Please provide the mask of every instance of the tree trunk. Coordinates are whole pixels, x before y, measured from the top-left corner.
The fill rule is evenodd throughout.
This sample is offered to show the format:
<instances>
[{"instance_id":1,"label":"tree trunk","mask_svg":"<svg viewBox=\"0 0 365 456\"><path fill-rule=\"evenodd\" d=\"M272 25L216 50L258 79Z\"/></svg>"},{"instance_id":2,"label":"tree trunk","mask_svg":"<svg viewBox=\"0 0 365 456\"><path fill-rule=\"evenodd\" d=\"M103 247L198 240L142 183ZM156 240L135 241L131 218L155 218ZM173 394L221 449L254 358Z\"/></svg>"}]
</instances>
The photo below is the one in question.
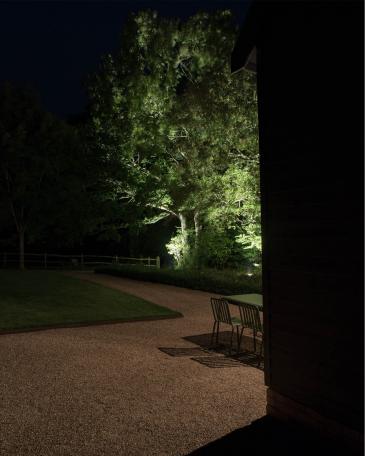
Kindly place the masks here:
<instances>
[{"instance_id":1,"label":"tree trunk","mask_svg":"<svg viewBox=\"0 0 365 456\"><path fill-rule=\"evenodd\" d=\"M187 218L185 214L181 213L178 214L179 218L181 227L181 230L183 238L187 240Z\"/></svg>"},{"instance_id":2,"label":"tree trunk","mask_svg":"<svg viewBox=\"0 0 365 456\"><path fill-rule=\"evenodd\" d=\"M23 270L25 269L24 258L24 238L25 230L22 228L20 228L19 231L19 267L22 271Z\"/></svg>"},{"instance_id":3,"label":"tree trunk","mask_svg":"<svg viewBox=\"0 0 365 456\"><path fill-rule=\"evenodd\" d=\"M187 253L188 245L188 241L189 243L188 236L188 224L186 215L182 213L179 213L178 215L179 217L181 229L182 237L183 237L184 249Z\"/></svg>"},{"instance_id":4,"label":"tree trunk","mask_svg":"<svg viewBox=\"0 0 365 456\"><path fill-rule=\"evenodd\" d=\"M195 248L197 249L199 244L200 236L200 235L202 228L200 221L200 216L199 211L195 211L197 212L194 212L194 219L195 237Z\"/></svg>"}]
</instances>

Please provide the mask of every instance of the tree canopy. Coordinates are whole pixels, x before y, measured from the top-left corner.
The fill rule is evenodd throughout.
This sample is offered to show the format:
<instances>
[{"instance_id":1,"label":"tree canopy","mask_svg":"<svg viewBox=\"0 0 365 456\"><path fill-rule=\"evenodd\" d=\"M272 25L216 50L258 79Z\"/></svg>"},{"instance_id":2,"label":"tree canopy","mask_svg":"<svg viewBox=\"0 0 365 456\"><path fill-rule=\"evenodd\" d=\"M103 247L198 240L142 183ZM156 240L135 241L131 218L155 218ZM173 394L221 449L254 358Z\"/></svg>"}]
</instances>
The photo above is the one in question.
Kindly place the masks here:
<instances>
[{"instance_id":1,"label":"tree canopy","mask_svg":"<svg viewBox=\"0 0 365 456\"><path fill-rule=\"evenodd\" d=\"M92 140L101 150L113 169L113 197L123 211L131 215L131 222L144 224L153 223L164 217L175 217L179 225L178 233L169 245L170 251L181 264L189 258L192 262L223 266L235 257L239 263L245 257L256 258L260 252L260 223L256 89L253 76L247 73L230 75L230 56L237 34L230 11L199 13L185 21L162 18L152 11L144 11L132 15L124 28L120 49L115 55L106 56L98 73L90 80L91 122Z\"/></svg>"}]
</instances>

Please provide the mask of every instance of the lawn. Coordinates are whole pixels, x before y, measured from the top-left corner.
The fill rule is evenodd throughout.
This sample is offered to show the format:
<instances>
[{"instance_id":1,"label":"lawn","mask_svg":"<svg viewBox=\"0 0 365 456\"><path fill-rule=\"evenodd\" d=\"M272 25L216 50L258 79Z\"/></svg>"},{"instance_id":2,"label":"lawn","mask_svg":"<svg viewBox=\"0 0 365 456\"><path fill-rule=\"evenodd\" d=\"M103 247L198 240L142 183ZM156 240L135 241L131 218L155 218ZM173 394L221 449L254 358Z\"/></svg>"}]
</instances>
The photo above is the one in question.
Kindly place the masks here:
<instances>
[{"instance_id":1,"label":"lawn","mask_svg":"<svg viewBox=\"0 0 365 456\"><path fill-rule=\"evenodd\" d=\"M104 321L124 321L172 317L181 316L176 312L136 297L106 287L63 275L57 272L45 271L0 271L0 331L6 331L53 326L63 326Z\"/></svg>"}]
</instances>

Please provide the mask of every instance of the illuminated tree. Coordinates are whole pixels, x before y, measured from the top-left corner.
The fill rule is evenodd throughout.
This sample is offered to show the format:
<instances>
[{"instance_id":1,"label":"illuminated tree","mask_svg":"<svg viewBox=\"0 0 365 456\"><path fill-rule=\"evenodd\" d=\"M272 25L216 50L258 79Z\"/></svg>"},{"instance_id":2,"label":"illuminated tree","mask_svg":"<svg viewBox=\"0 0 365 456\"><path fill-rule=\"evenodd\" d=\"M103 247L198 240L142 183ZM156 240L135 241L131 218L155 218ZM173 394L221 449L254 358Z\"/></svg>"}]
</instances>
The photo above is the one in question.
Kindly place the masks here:
<instances>
[{"instance_id":1,"label":"illuminated tree","mask_svg":"<svg viewBox=\"0 0 365 456\"><path fill-rule=\"evenodd\" d=\"M193 252L198 252L201 235L213 222L214 210L227 203L227 177L234 166L243 172L257 169L257 126L255 85L251 75L245 74L231 76L229 58L236 36L236 32L230 11L221 11L211 14L201 12L184 22L158 17L155 12L145 11L132 16L123 32L121 50L115 55L106 57L99 72L95 75L90 84L93 138L114 166L114 198L124 207L132 207L135 218L143 223L153 223L166 216L175 217L179 225L178 239L170 247L180 249L180 256L194 258ZM241 219L241 229L232 234L234 242L243 240L250 225L247 217L235 217L235 210L226 213L234 218L238 225ZM227 222L219 228L224 231Z\"/></svg>"}]
</instances>

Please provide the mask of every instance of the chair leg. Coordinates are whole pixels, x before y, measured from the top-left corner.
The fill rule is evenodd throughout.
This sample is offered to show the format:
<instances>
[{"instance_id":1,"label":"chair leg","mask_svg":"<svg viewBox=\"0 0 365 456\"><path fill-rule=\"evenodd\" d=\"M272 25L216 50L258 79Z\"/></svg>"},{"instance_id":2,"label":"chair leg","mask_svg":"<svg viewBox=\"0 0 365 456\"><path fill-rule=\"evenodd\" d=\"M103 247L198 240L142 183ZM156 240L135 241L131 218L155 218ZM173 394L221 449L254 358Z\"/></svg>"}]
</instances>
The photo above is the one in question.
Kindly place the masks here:
<instances>
[{"instance_id":1,"label":"chair leg","mask_svg":"<svg viewBox=\"0 0 365 456\"><path fill-rule=\"evenodd\" d=\"M236 326L236 330L237 344L237 355L239 352L239 347L240 343L239 332L238 326Z\"/></svg>"},{"instance_id":2,"label":"chair leg","mask_svg":"<svg viewBox=\"0 0 365 456\"><path fill-rule=\"evenodd\" d=\"M241 344L243 333L244 328L242 325L240 332L239 338L238 339L237 354L239 354L240 350ZM238 332L238 326L237 328L237 334Z\"/></svg>"},{"instance_id":3,"label":"chair leg","mask_svg":"<svg viewBox=\"0 0 365 456\"><path fill-rule=\"evenodd\" d=\"M212 331L210 346L213 346L213 342L216 328L217 322L218 321L214 321L214 323Z\"/></svg>"},{"instance_id":4,"label":"chair leg","mask_svg":"<svg viewBox=\"0 0 365 456\"><path fill-rule=\"evenodd\" d=\"M254 329L254 352L256 355L256 332Z\"/></svg>"},{"instance_id":5,"label":"chair leg","mask_svg":"<svg viewBox=\"0 0 365 456\"><path fill-rule=\"evenodd\" d=\"M230 345L229 351L229 355L231 355L232 350L233 338L234 330L234 326L232 326L231 334Z\"/></svg>"},{"instance_id":6,"label":"chair leg","mask_svg":"<svg viewBox=\"0 0 365 456\"><path fill-rule=\"evenodd\" d=\"M216 345L218 345L219 330L220 323L218 320L217 324L217 328L216 339Z\"/></svg>"}]
</instances>

